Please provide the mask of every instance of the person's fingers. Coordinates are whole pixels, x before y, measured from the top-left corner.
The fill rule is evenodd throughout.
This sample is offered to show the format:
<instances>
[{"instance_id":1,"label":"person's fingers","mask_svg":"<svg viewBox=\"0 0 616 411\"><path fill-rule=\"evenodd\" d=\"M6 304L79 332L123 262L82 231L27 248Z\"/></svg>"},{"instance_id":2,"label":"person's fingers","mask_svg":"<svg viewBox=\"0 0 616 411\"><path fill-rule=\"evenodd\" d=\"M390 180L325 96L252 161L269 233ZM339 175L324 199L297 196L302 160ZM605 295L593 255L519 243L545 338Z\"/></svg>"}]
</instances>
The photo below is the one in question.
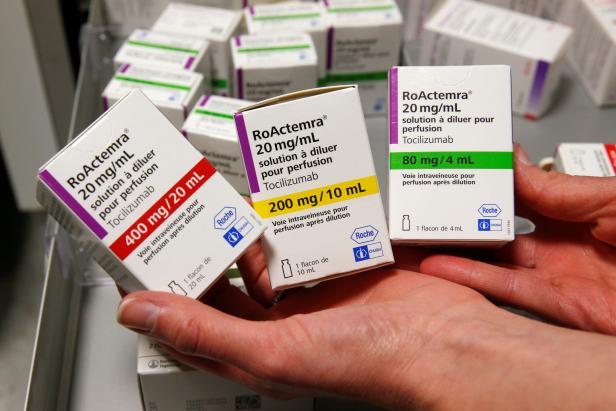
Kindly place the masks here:
<instances>
[{"instance_id":1,"label":"person's fingers","mask_svg":"<svg viewBox=\"0 0 616 411\"><path fill-rule=\"evenodd\" d=\"M248 248L241 258L237 261L237 265L240 272L249 295L265 307L271 306L275 299L276 294L271 287L267 266L267 260L264 253L261 241L257 241Z\"/></svg>"},{"instance_id":2,"label":"person's fingers","mask_svg":"<svg viewBox=\"0 0 616 411\"><path fill-rule=\"evenodd\" d=\"M146 335L164 344L185 355L204 358L228 364L244 371L264 381L293 384L311 377L303 368L304 356L310 356L313 363L317 348L310 346L310 340L299 340L305 330L292 325L299 321L285 322L288 320L268 321L249 321L225 314L203 303L181 296L160 292L140 291L128 295L121 303L118 309L118 322L126 327Z\"/></svg>"},{"instance_id":3,"label":"person's fingers","mask_svg":"<svg viewBox=\"0 0 616 411\"><path fill-rule=\"evenodd\" d=\"M418 271L419 265L424 258L435 253L435 251L431 249L409 246L394 246L393 249L395 263L389 268L396 268L413 271Z\"/></svg>"},{"instance_id":4,"label":"person's fingers","mask_svg":"<svg viewBox=\"0 0 616 411\"><path fill-rule=\"evenodd\" d=\"M495 261L528 268L535 268L537 264L537 242L533 235L518 235L513 242L509 243L502 248L492 251L490 257Z\"/></svg>"},{"instance_id":5,"label":"person's fingers","mask_svg":"<svg viewBox=\"0 0 616 411\"><path fill-rule=\"evenodd\" d=\"M250 246L243 255L236 263L244 281L244 284L249 295L265 307L271 306L275 300L276 294L271 287L267 266L267 260L263 250L261 239ZM252 201L248 196L243 196L244 200L252 206Z\"/></svg>"},{"instance_id":6,"label":"person's fingers","mask_svg":"<svg viewBox=\"0 0 616 411\"><path fill-rule=\"evenodd\" d=\"M126 327L141 331L184 354L213 359L238 366L250 364L257 353L268 352L267 339L270 335L267 331L267 323L244 320L221 312L203 303L184 297L162 292L140 291L128 295L122 301L118 309L118 322Z\"/></svg>"},{"instance_id":7,"label":"person's fingers","mask_svg":"<svg viewBox=\"0 0 616 411\"><path fill-rule=\"evenodd\" d=\"M259 320L265 317L266 313L266 309L256 301L236 287L231 285L227 278L221 278L200 300L209 305L225 313L248 320Z\"/></svg>"},{"instance_id":8,"label":"person's fingers","mask_svg":"<svg viewBox=\"0 0 616 411\"><path fill-rule=\"evenodd\" d=\"M572 176L560 173L543 171L531 162L521 146L516 145L515 152L515 181L516 197L529 207L545 216L555 219L573 222L586 222L592 224L592 233L600 240L616 246L616 178L612 178Z\"/></svg>"},{"instance_id":9,"label":"person's fingers","mask_svg":"<svg viewBox=\"0 0 616 411\"><path fill-rule=\"evenodd\" d=\"M551 310L558 306L557 295L546 288L550 285L541 279L532 276L530 270L509 268L485 263L465 258L445 255L437 255L426 258L419 267L422 273L441 278L469 287L500 301L532 311L552 316L556 314Z\"/></svg>"}]
</instances>

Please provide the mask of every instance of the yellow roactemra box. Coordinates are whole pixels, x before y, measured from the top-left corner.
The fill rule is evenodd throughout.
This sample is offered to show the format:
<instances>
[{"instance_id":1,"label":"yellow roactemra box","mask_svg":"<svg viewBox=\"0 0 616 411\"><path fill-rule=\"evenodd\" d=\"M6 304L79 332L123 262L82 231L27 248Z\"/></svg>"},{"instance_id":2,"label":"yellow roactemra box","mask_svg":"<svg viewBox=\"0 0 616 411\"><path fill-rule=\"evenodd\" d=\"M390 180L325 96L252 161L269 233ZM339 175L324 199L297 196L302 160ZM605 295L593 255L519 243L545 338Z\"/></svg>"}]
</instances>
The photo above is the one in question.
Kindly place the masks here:
<instances>
[{"instance_id":1,"label":"yellow roactemra box","mask_svg":"<svg viewBox=\"0 0 616 411\"><path fill-rule=\"evenodd\" d=\"M293 93L259 103L241 110L235 116L236 124L254 208L267 222L268 228L264 241L272 287L277 290L357 272L392 263L393 257L381 198L359 96L356 86L336 86Z\"/></svg>"}]
</instances>

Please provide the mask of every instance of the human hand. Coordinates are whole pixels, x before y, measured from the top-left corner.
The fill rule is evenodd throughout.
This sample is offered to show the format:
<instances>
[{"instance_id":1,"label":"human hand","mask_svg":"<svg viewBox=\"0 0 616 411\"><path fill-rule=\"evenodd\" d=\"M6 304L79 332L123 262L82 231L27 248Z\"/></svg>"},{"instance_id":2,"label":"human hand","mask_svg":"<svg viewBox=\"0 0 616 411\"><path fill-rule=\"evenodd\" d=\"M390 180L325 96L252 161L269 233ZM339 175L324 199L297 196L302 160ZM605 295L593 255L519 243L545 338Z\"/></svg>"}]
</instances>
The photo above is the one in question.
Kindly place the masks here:
<instances>
[{"instance_id":1,"label":"human hand","mask_svg":"<svg viewBox=\"0 0 616 411\"><path fill-rule=\"evenodd\" d=\"M169 293L137 292L125 297L119 309L119 322L168 345L171 353L189 365L238 381L260 392L283 398L326 393L362 399L393 408L409 408L411 402L429 398L432 387L423 387L421 381L431 367L449 368L442 359L433 358L431 342L437 333L456 333L463 321L484 321L498 310L477 292L442 280L411 272L382 269L326 282L310 289L289 290L284 299L268 309L223 280L207 296L208 305ZM267 304L273 296L268 282L258 283L265 268L261 259L245 258L241 268L248 271L246 281L256 298ZM411 396L407 389L411 378L417 392ZM252 251L260 252L258 245Z\"/></svg>"},{"instance_id":2,"label":"human hand","mask_svg":"<svg viewBox=\"0 0 616 411\"><path fill-rule=\"evenodd\" d=\"M616 334L616 178L576 177L554 172L546 172L533 165L521 147L516 146L515 167L517 214L528 218L536 224L536 231L530 235L518 236L514 242L496 253L492 264L458 256L438 255L426 258L420 265L420 271L471 287L504 303L522 308L566 325L585 330Z\"/></svg>"},{"instance_id":3,"label":"human hand","mask_svg":"<svg viewBox=\"0 0 616 411\"><path fill-rule=\"evenodd\" d=\"M611 338L560 329L523 318L499 309L474 290L444 280L400 269L380 269L326 282L312 288L290 290L280 302L271 306L274 294L269 286L265 261L259 245L254 245L239 264L253 298L233 287L224 279L215 285L206 297L207 304L169 293L157 292L137 292L124 297L118 311L118 322L163 343L174 357L190 365L242 383L262 393L284 398L325 393L364 400L394 409L579 409L616 404L612 389L616 376L611 364L616 358L616 346Z\"/></svg>"}]
</instances>

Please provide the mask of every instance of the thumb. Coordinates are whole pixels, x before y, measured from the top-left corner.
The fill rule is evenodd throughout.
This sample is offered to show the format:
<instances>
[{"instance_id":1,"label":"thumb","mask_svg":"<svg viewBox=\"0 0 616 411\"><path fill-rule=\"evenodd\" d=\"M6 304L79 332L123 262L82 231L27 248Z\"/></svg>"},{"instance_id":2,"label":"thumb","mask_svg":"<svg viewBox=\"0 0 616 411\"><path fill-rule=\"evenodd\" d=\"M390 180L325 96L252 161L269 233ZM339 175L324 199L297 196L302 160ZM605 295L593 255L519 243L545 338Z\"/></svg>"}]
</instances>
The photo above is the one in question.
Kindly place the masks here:
<instances>
[{"instance_id":1,"label":"thumb","mask_svg":"<svg viewBox=\"0 0 616 411\"><path fill-rule=\"evenodd\" d=\"M226 314L198 301L185 297L163 292L140 291L128 295L122 301L118 309L117 319L120 324L151 337L171 347L182 354L204 358L228 364L256 375L263 374L265 370L264 357L271 351L272 339L276 338L274 329L269 321L250 321Z\"/></svg>"},{"instance_id":2,"label":"thumb","mask_svg":"<svg viewBox=\"0 0 616 411\"><path fill-rule=\"evenodd\" d=\"M555 172L547 172L532 164L524 150L519 144L515 146L515 186L517 199L533 210L547 217L564 221L591 223L593 234L600 240L616 246L616 178L606 177L592 177L572 176Z\"/></svg>"}]
</instances>

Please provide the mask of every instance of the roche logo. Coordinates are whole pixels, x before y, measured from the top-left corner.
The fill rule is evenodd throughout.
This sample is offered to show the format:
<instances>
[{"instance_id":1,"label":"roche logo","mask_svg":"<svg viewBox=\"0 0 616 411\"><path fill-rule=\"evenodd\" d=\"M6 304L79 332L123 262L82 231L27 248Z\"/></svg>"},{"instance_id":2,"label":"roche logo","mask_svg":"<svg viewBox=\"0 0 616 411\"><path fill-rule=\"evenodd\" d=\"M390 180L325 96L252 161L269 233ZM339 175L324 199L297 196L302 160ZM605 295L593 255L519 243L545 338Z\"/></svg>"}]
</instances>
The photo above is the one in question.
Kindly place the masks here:
<instances>
[{"instance_id":1,"label":"roche logo","mask_svg":"<svg viewBox=\"0 0 616 411\"><path fill-rule=\"evenodd\" d=\"M373 241L377 236L379 232L377 229L370 225L366 226L355 228L351 235L351 239L355 242L359 244L367 243Z\"/></svg>"},{"instance_id":2,"label":"roche logo","mask_svg":"<svg viewBox=\"0 0 616 411\"><path fill-rule=\"evenodd\" d=\"M496 217L500 214L502 210L501 209L498 205L494 204L484 204L479 207L478 211L481 216L486 217Z\"/></svg>"},{"instance_id":3,"label":"roche logo","mask_svg":"<svg viewBox=\"0 0 616 411\"><path fill-rule=\"evenodd\" d=\"M236 221L237 217L236 207L224 207L220 212L215 215L214 220L214 228L222 230L226 229L232 225Z\"/></svg>"}]
</instances>

